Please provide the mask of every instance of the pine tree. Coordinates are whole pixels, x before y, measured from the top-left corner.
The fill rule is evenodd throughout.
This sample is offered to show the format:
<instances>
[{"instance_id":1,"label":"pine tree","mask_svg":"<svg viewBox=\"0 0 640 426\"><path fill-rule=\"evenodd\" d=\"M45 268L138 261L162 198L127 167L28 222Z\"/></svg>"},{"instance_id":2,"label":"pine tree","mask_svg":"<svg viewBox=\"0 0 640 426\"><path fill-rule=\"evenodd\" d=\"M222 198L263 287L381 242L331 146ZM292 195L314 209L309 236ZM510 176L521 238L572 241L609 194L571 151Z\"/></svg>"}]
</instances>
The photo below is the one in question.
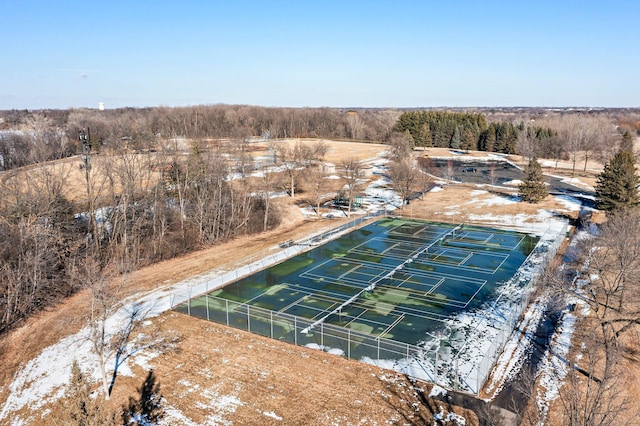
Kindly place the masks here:
<instances>
[{"instance_id":1,"label":"pine tree","mask_svg":"<svg viewBox=\"0 0 640 426\"><path fill-rule=\"evenodd\" d=\"M634 155L630 149L629 144L623 140L620 149L605 166L603 171L597 176L596 191L596 207L602 210L609 211L613 211L625 208L636 207L640 204L640 197L638 193L639 178L636 172Z\"/></svg>"},{"instance_id":2,"label":"pine tree","mask_svg":"<svg viewBox=\"0 0 640 426\"><path fill-rule=\"evenodd\" d=\"M465 127L461 135L461 148L466 151L471 150L477 150L477 145L478 137L474 135L473 129L470 127Z\"/></svg>"},{"instance_id":3,"label":"pine tree","mask_svg":"<svg viewBox=\"0 0 640 426\"><path fill-rule=\"evenodd\" d=\"M630 152L633 152L633 139L630 132L626 131L622 136L622 140L620 144L620 150L626 150Z\"/></svg>"},{"instance_id":4,"label":"pine tree","mask_svg":"<svg viewBox=\"0 0 640 426\"><path fill-rule=\"evenodd\" d=\"M541 167L536 158L534 156L529 162L525 169L525 177L523 181L519 186L519 195L523 201L534 203L541 201L549 194L544 179Z\"/></svg>"},{"instance_id":5,"label":"pine tree","mask_svg":"<svg viewBox=\"0 0 640 426\"><path fill-rule=\"evenodd\" d=\"M65 399L60 401L62 408L63 417L55 419L53 423L60 424L69 424L81 426L97 426L105 424L115 424L115 413L105 410L102 406L100 400L92 396L91 385L91 380L81 369L77 361L73 360L70 379Z\"/></svg>"},{"instance_id":6,"label":"pine tree","mask_svg":"<svg viewBox=\"0 0 640 426\"><path fill-rule=\"evenodd\" d=\"M460 147L461 139L460 130L458 126L456 126L454 130L454 132L451 138L449 146L452 149L459 149Z\"/></svg>"},{"instance_id":7,"label":"pine tree","mask_svg":"<svg viewBox=\"0 0 640 426\"><path fill-rule=\"evenodd\" d=\"M424 123L420 128L419 135L419 141L418 146L429 147L433 146L431 129L428 123Z\"/></svg>"}]
</instances>

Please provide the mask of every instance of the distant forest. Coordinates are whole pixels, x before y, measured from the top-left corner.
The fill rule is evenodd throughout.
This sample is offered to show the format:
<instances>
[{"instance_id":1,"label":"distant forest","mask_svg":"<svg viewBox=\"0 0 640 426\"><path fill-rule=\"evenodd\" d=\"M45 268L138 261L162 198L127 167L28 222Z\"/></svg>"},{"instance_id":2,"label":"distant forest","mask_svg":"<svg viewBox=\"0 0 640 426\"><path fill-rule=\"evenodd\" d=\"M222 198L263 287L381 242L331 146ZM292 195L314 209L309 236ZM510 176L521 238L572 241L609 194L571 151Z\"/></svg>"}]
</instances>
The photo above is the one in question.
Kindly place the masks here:
<instances>
[{"instance_id":1,"label":"distant forest","mask_svg":"<svg viewBox=\"0 0 640 426\"><path fill-rule=\"evenodd\" d=\"M125 144L131 149L171 149L169 142L178 139L228 139L239 140L252 137L279 138L314 138L343 139L387 143L399 133L409 137L415 147L446 147L451 149L493 151L509 154L535 155L539 157L568 159L574 152L587 146L594 154L611 139L627 131L633 134L640 132L640 109L578 110L549 110L534 108L455 110L345 109L329 108L273 108L238 105L210 105L187 107L125 108L101 111L92 109L0 111L0 171L78 154L80 150L76 134L81 127L90 129L91 143L95 151L115 149Z\"/></svg>"}]
</instances>

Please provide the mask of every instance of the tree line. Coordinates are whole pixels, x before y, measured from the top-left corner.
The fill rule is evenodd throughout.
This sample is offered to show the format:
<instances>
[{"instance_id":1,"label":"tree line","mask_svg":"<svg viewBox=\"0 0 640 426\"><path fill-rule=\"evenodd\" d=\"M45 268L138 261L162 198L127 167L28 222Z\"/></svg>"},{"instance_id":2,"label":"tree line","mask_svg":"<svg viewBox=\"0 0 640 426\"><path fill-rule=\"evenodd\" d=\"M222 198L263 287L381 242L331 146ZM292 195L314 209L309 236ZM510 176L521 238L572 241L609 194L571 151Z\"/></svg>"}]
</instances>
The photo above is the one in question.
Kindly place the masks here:
<instances>
[{"instance_id":1,"label":"tree line","mask_svg":"<svg viewBox=\"0 0 640 426\"><path fill-rule=\"evenodd\" d=\"M523 121L518 122L504 121L487 123L486 117L482 114L439 111L413 111L403 113L394 127L395 131L408 134L415 147L435 147L465 150L475 150L513 154L520 153L518 143L519 139L527 138L534 140L540 155L545 157L549 155L551 150L550 144L557 136L558 132L548 127L529 126Z\"/></svg>"},{"instance_id":2,"label":"tree line","mask_svg":"<svg viewBox=\"0 0 640 426\"><path fill-rule=\"evenodd\" d=\"M162 107L137 109L129 108L101 111L85 109L34 111L0 111L0 171L77 154L80 149L77 143L77 130L83 128L91 128L92 150L115 149L125 144L134 149L141 150L156 149L161 145L177 139L243 139L256 136L272 139L291 138L313 138L346 139L383 142L389 139L393 127L400 112L396 110L362 110L356 111L327 108L272 108L236 105L212 105L177 108Z\"/></svg>"},{"instance_id":3,"label":"tree line","mask_svg":"<svg viewBox=\"0 0 640 426\"><path fill-rule=\"evenodd\" d=\"M138 150L153 149L180 139L239 139L256 136L274 139L294 137L361 140L388 143L397 131L410 135L414 146L490 151L531 156L533 148L538 158L569 159L577 152L599 155L598 150L607 144L607 138L628 131L632 134L640 134L640 114L633 111L570 112L530 109L516 109L514 113L493 109L464 111L377 109L303 108L274 108L240 105L203 105L188 107L124 108L100 111L89 109L49 110L34 111L22 110L0 111L0 171L74 155L81 151L76 138L78 128L91 128L92 150L115 149L124 145Z\"/></svg>"}]
</instances>

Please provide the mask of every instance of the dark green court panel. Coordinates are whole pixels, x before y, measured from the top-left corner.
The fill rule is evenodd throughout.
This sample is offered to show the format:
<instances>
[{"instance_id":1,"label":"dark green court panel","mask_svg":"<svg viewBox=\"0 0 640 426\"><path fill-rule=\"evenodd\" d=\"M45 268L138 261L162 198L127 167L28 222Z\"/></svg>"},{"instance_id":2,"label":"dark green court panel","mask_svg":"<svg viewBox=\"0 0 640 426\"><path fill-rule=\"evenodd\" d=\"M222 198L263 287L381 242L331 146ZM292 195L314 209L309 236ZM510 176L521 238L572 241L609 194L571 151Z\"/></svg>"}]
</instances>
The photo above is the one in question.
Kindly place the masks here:
<instances>
[{"instance_id":1,"label":"dark green court panel","mask_svg":"<svg viewBox=\"0 0 640 426\"><path fill-rule=\"evenodd\" d=\"M354 332L348 351L358 351L374 341L380 351L380 337L407 344L416 345L441 332L445 322L462 312L472 311L497 298L496 288L512 277L537 242L537 237L526 234L475 226L448 224L396 218L384 218L274 266L232 283L205 296L195 298L176 309L218 322L298 344L307 342L325 346L344 345L338 334ZM325 325L332 333L323 333L321 342L310 327L307 333L295 333L315 323Z\"/></svg>"}]
</instances>

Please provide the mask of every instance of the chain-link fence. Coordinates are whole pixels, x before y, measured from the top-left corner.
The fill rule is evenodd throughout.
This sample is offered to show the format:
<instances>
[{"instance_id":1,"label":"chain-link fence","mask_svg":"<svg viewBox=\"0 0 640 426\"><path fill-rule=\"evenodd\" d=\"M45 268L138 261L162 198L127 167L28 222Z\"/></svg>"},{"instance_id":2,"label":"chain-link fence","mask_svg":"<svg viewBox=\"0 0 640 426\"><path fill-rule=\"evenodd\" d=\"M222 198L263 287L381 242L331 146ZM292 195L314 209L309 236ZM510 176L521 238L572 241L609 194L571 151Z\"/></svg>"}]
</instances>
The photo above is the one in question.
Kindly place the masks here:
<instances>
[{"instance_id":1,"label":"chain-link fence","mask_svg":"<svg viewBox=\"0 0 640 426\"><path fill-rule=\"evenodd\" d=\"M172 294L170 304L172 309L182 303L192 300L193 298L221 287L229 283L267 268L308 250L320 244L336 238L349 230L360 226L375 218L385 215L385 211L381 210L360 216L336 228L311 236L299 241L284 241L277 252L264 251L250 258L246 258L231 271L221 272L212 277L205 277L199 280L186 290Z\"/></svg>"},{"instance_id":2,"label":"chain-link fence","mask_svg":"<svg viewBox=\"0 0 640 426\"><path fill-rule=\"evenodd\" d=\"M477 395L486 381L496 361L528 304L546 264L556 253L565 237L568 227L567 223L557 234L549 229L513 277L501 286L502 292L489 306L485 306L476 317L452 319L446 326L448 332L441 335L437 346L412 345L321 322L313 327L314 321L309 319L205 294L210 290L274 264L300 252L307 245L314 245L368 220L368 215L320 236L315 236L251 265L244 270L230 272L191 288L186 294L177 295L173 298L172 307L180 312L297 345L319 349L351 359L367 362L381 367L395 370L414 378L428 381L444 387Z\"/></svg>"},{"instance_id":3,"label":"chain-link fence","mask_svg":"<svg viewBox=\"0 0 640 426\"><path fill-rule=\"evenodd\" d=\"M461 390L470 389L477 394L486 382L496 360L511 337L522 315L529 304L537 286L549 262L555 257L567 234L569 224L565 222L562 228L558 232L550 229L541 237L540 241L511 279L501 287L499 295L474 323L473 327L461 327L455 331L456 335L451 336L451 340L464 342L456 351L453 362L457 376L452 386ZM476 339L471 339L467 337L475 335Z\"/></svg>"}]
</instances>

